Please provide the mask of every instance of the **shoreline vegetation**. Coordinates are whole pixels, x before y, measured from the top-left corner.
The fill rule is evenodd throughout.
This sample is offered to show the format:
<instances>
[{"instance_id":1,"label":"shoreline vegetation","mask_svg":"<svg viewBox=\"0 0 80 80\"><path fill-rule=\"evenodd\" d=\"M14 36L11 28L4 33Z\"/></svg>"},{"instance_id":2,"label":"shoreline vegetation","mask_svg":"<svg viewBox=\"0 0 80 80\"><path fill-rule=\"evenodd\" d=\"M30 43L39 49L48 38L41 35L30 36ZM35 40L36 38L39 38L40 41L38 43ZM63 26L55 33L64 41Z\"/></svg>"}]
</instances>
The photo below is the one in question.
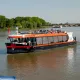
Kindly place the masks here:
<instances>
[{"instance_id":1,"label":"shoreline vegetation","mask_svg":"<svg viewBox=\"0 0 80 80\"><path fill-rule=\"evenodd\" d=\"M43 28L49 28L51 26L43 26L40 28L30 28L32 29L28 28L19 28L19 31L31 30L35 30ZM8 28L0 28L0 31L8 31ZM9 27L9 29L13 31L16 30L16 26L15 28Z\"/></svg>"},{"instance_id":2,"label":"shoreline vegetation","mask_svg":"<svg viewBox=\"0 0 80 80\"><path fill-rule=\"evenodd\" d=\"M37 17L18 17L20 16L13 18L9 19L9 18L4 17L6 16L0 15L0 31L6 31L9 27L11 30L15 30L16 26L17 28L18 26L19 30L31 30L43 28L47 28L48 27L53 25L49 22L48 22L41 18Z\"/></svg>"},{"instance_id":3,"label":"shoreline vegetation","mask_svg":"<svg viewBox=\"0 0 80 80\"><path fill-rule=\"evenodd\" d=\"M68 23L64 23L56 24L57 23L53 24L51 23L44 20L44 19L37 17L20 17L20 16L13 18L9 18L11 19L4 17L6 16L0 15L0 31L7 31L9 27L11 31L12 30L15 30L17 26L19 29L20 30L32 30L44 28L48 28L53 26L58 27L60 26L65 27L79 27L80 25L80 23L70 23L66 22Z\"/></svg>"}]
</instances>

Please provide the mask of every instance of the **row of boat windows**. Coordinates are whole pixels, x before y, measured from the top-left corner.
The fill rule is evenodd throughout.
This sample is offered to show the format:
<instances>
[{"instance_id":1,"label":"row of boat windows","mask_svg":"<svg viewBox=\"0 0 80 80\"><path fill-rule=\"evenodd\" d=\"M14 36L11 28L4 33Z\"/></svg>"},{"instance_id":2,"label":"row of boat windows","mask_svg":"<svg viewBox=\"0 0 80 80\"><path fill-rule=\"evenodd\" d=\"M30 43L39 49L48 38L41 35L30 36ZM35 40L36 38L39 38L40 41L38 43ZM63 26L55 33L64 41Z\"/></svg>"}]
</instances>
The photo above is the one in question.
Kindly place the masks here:
<instances>
[{"instance_id":1,"label":"row of boat windows","mask_svg":"<svg viewBox=\"0 0 80 80\"><path fill-rule=\"evenodd\" d=\"M56 36L54 37L49 37L37 38L37 44L45 44L57 42L64 42L68 40L68 36Z\"/></svg>"},{"instance_id":2,"label":"row of boat windows","mask_svg":"<svg viewBox=\"0 0 80 80\"><path fill-rule=\"evenodd\" d=\"M27 42L25 43L31 42L33 44L31 45L42 44L47 44L55 42L64 42L68 40L68 36L56 36L54 37L44 37L32 38L20 38L16 39L14 38L10 38L10 42L15 42L20 43Z\"/></svg>"},{"instance_id":3,"label":"row of boat windows","mask_svg":"<svg viewBox=\"0 0 80 80\"><path fill-rule=\"evenodd\" d=\"M36 40L36 38L10 38L10 42L18 42L19 43L26 42L26 43L30 41L33 42L37 41Z\"/></svg>"}]
</instances>

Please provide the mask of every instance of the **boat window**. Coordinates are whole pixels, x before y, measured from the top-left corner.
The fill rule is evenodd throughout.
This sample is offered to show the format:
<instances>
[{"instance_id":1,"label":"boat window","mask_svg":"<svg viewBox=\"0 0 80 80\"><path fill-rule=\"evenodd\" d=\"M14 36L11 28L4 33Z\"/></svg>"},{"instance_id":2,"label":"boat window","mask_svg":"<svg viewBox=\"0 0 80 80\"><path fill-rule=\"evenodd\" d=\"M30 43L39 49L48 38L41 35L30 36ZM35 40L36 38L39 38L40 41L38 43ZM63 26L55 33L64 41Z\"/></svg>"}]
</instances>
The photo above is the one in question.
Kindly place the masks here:
<instances>
[{"instance_id":1,"label":"boat window","mask_svg":"<svg viewBox=\"0 0 80 80\"><path fill-rule=\"evenodd\" d=\"M63 36L63 40L64 42L68 40L68 37L67 36Z\"/></svg>"},{"instance_id":2,"label":"boat window","mask_svg":"<svg viewBox=\"0 0 80 80\"><path fill-rule=\"evenodd\" d=\"M18 42L21 43L23 42L23 38L18 38Z\"/></svg>"},{"instance_id":3,"label":"boat window","mask_svg":"<svg viewBox=\"0 0 80 80\"><path fill-rule=\"evenodd\" d=\"M36 38L30 38L30 40L33 46L36 45Z\"/></svg>"},{"instance_id":4,"label":"boat window","mask_svg":"<svg viewBox=\"0 0 80 80\"><path fill-rule=\"evenodd\" d=\"M37 40L37 44L42 44L42 38L36 38Z\"/></svg>"},{"instance_id":5,"label":"boat window","mask_svg":"<svg viewBox=\"0 0 80 80\"><path fill-rule=\"evenodd\" d=\"M63 40L62 36L58 36L58 41L60 42L64 41Z\"/></svg>"},{"instance_id":6,"label":"boat window","mask_svg":"<svg viewBox=\"0 0 80 80\"><path fill-rule=\"evenodd\" d=\"M53 43L54 41L53 37L48 37L48 39L49 43Z\"/></svg>"},{"instance_id":7,"label":"boat window","mask_svg":"<svg viewBox=\"0 0 80 80\"><path fill-rule=\"evenodd\" d=\"M31 41L30 38L26 38L26 40L25 38L26 42Z\"/></svg>"},{"instance_id":8,"label":"boat window","mask_svg":"<svg viewBox=\"0 0 80 80\"><path fill-rule=\"evenodd\" d=\"M16 38L9 38L10 40L10 42L18 42L18 39Z\"/></svg>"},{"instance_id":9,"label":"boat window","mask_svg":"<svg viewBox=\"0 0 80 80\"><path fill-rule=\"evenodd\" d=\"M43 37L43 44L48 44L48 37Z\"/></svg>"},{"instance_id":10,"label":"boat window","mask_svg":"<svg viewBox=\"0 0 80 80\"><path fill-rule=\"evenodd\" d=\"M11 42L9 37L8 39L7 37L6 42L6 43L10 43Z\"/></svg>"},{"instance_id":11,"label":"boat window","mask_svg":"<svg viewBox=\"0 0 80 80\"><path fill-rule=\"evenodd\" d=\"M54 42L58 42L58 37L56 35L54 38Z\"/></svg>"},{"instance_id":12,"label":"boat window","mask_svg":"<svg viewBox=\"0 0 80 80\"><path fill-rule=\"evenodd\" d=\"M26 43L28 44L26 45L32 45L31 40L30 38L23 38L23 42Z\"/></svg>"},{"instance_id":13,"label":"boat window","mask_svg":"<svg viewBox=\"0 0 80 80\"><path fill-rule=\"evenodd\" d=\"M7 38L10 39L10 42L13 42L13 38Z\"/></svg>"}]
</instances>

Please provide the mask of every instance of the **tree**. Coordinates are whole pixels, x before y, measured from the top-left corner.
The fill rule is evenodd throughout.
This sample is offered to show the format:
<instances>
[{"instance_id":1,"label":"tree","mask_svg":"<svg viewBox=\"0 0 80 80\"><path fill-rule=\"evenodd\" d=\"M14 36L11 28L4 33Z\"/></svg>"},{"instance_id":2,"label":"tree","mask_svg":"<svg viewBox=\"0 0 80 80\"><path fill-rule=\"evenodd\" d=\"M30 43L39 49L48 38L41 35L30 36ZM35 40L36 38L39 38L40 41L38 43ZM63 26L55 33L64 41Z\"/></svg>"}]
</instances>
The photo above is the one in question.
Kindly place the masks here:
<instances>
[{"instance_id":1,"label":"tree","mask_svg":"<svg viewBox=\"0 0 80 80\"><path fill-rule=\"evenodd\" d=\"M17 22L16 25L18 28L22 28L22 27L21 23Z\"/></svg>"},{"instance_id":2,"label":"tree","mask_svg":"<svg viewBox=\"0 0 80 80\"><path fill-rule=\"evenodd\" d=\"M6 27L6 17L2 15L0 15L0 28L2 28Z\"/></svg>"},{"instance_id":3,"label":"tree","mask_svg":"<svg viewBox=\"0 0 80 80\"><path fill-rule=\"evenodd\" d=\"M37 29L35 28L37 28L37 23L35 22L33 22L33 28Z\"/></svg>"},{"instance_id":4,"label":"tree","mask_svg":"<svg viewBox=\"0 0 80 80\"><path fill-rule=\"evenodd\" d=\"M36 28L41 28L41 27L46 25L47 26L51 25L51 23L47 22L43 19L38 17L19 17L19 16L15 18L11 18L11 19L4 17L6 16L0 15L0 28L11 27L18 26L20 28L31 28L29 29Z\"/></svg>"},{"instance_id":5,"label":"tree","mask_svg":"<svg viewBox=\"0 0 80 80\"><path fill-rule=\"evenodd\" d=\"M16 17L15 20L15 22L20 22L20 24L22 20L23 22L23 17Z\"/></svg>"},{"instance_id":6,"label":"tree","mask_svg":"<svg viewBox=\"0 0 80 80\"><path fill-rule=\"evenodd\" d=\"M9 27L13 27L14 25L14 18L10 19L6 19L6 26Z\"/></svg>"},{"instance_id":7,"label":"tree","mask_svg":"<svg viewBox=\"0 0 80 80\"><path fill-rule=\"evenodd\" d=\"M26 21L24 20L21 22L22 28L26 28L27 26L26 25Z\"/></svg>"}]
</instances>

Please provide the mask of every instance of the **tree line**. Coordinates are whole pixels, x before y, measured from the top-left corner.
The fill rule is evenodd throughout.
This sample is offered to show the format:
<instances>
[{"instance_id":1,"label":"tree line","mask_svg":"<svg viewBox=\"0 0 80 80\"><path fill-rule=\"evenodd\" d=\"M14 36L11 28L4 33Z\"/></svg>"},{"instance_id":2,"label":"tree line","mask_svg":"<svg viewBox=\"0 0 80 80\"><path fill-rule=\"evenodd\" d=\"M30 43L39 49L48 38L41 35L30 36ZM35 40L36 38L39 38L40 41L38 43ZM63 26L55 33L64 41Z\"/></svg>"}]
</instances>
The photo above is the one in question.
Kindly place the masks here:
<instances>
[{"instance_id":1,"label":"tree line","mask_svg":"<svg viewBox=\"0 0 80 80\"><path fill-rule=\"evenodd\" d=\"M11 18L11 19L4 17L6 16L0 15L0 29L4 28L2 29L10 27L11 28L15 28L17 26L20 28L27 28L31 29L34 28L32 29L37 28L42 28L44 26L51 26L52 24L48 22L47 23L44 19L37 17L21 17Z\"/></svg>"}]
</instances>

